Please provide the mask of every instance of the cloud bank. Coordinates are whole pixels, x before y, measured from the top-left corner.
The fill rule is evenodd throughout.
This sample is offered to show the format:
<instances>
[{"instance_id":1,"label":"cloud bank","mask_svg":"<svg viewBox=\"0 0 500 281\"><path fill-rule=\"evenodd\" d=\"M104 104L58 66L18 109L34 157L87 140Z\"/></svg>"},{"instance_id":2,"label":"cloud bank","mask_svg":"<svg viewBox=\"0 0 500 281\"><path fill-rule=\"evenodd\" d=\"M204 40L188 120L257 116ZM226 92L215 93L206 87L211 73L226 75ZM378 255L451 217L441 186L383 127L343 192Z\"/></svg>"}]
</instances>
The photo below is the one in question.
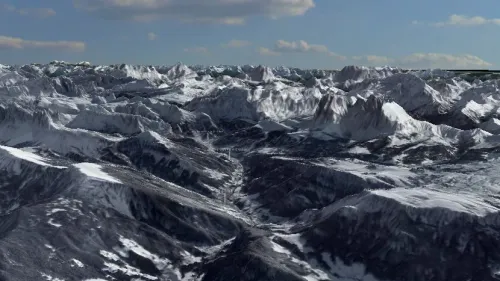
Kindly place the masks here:
<instances>
[{"instance_id":1,"label":"cloud bank","mask_svg":"<svg viewBox=\"0 0 500 281\"><path fill-rule=\"evenodd\" d=\"M85 42L73 41L46 41L28 40L20 38L5 36L0 36L0 48L9 49L23 49L27 48L40 49L54 49L70 51L77 52L81 52L85 50L86 46Z\"/></svg>"},{"instance_id":2,"label":"cloud bank","mask_svg":"<svg viewBox=\"0 0 500 281\"><path fill-rule=\"evenodd\" d=\"M15 13L24 16L39 18L46 18L51 17L56 15L56 13L54 9L50 8L18 8L15 6L7 4L2 4L4 5L0 5L0 10Z\"/></svg>"},{"instance_id":3,"label":"cloud bank","mask_svg":"<svg viewBox=\"0 0 500 281\"><path fill-rule=\"evenodd\" d=\"M263 16L274 18L302 15L315 6L314 0L201 0L74 0L75 7L84 10L97 16L109 19L144 21L149 21L163 19L176 19L189 22L206 22L226 24L243 24L249 17Z\"/></svg>"},{"instance_id":4,"label":"cloud bank","mask_svg":"<svg viewBox=\"0 0 500 281\"><path fill-rule=\"evenodd\" d=\"M285 53L311 53L322 54L340 59L345 59L345 57L337 54L337 53L330 51L328 47L324 45L316 44L311 44L303 40L295 41L291 41L279 40L275 42L275 43L273 48L269 48L263 47L259 48L258 51L261 55L279 55Z\"/></svg>"},{"instance_id":5,"label":"cloud bank","mask_svg":"<svg viewBox=\"0 0 500 281\"><path fill-rule=\"evenodd\" d=\"M447 68L451 69L456 68L487 68L492 66L492 64L480 58L480 57L468 54L455 54L433 53L415 53L399 58L392 58L388 57L371 55L365 56L356 56L351 58L358 63L370 66L381 66L386 65L397 66L405 68L421 69L430 68Z\"/></svg>"},{"instance_id":6,"label":"cloud bank","mask_svg":"<svg viewBox=\"0 0 500 281\"><path fill-rule=\"evenodd\" d=\"M234 39L226 43L222 44L223 47L230 48L239 48L246 47L252 44L250 41L242 40L238 40Z\"/></svg>"}]
</instances>

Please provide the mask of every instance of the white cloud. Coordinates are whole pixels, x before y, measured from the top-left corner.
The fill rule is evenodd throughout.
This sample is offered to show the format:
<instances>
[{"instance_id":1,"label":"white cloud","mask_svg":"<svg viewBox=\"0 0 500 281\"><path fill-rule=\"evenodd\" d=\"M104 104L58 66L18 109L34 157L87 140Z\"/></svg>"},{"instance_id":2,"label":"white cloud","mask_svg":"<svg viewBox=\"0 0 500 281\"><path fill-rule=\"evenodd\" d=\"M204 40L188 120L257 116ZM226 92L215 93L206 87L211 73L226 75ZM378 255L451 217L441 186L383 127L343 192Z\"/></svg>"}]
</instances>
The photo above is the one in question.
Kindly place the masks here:
<instances>
[{"instance_id":1,"label":"white cloud","mask_svg":"<svg viewBox=\"0 0 500 281\"><path fill-rule=\"evenodd\" d=\"M272 49L266 48L260 48L259 52L264 55L268 55L273 54L273 55L285 53L317 53L335 57L339 59L345 59L345 57L337 54L329 50L327 46L323 45L315 44L311 44L303 40L296 41L292 41L278 40Z\"/></svg>"},{"instance_id":2,"label":"white cloud","mask_svg":"<svg viewBox=\"0 0 500 281\"><path fill-rule=\"evenodd\" d=\"M264 56L276 56L281 54L278 52L276 52L268 48L262 47L261 47L257 49L258 53Z\"/></svg>"},{"instance_id":3,"label":"white cloud","mask_svg":"<svg viewBox=\"0 0 500 281\"><path fill-rule=\"evenodd\" d=\"M45 41L27 40L20 38L4 36L0 36L0 48L15 49L35 48L36 49L57 49L78 52L84 51L86 46L84 42L74 41Z\"/></svg>"},{"instance_id":4,"label":"white cloud","mask_svg":"<svg viewBox=\"0 0 500 281\"><path fill-rule=\"evenodd\" d=\"M398 59L397 61L399 65L414 68L483 68L487 67L492 66L492 64L476 56L468 54L456 55L451 54L433 53L415 53L408 56Z\"/></svg>"},{"instance_id":5,"label":"white cloud","mask_svg":"<svg viewBox=\"0 0 500 281\"><path fill-rule=\"evenodd\" d=\"M185 23L197 23L195 22L202 23L214 24L233 25L243 25L245 22L245 18L181 18L180 20ZM141 21L148 21L157 20L161 18L162 17L153 17L146 16L142 17L139 17L134 20Z\"/></svg>"},{"instance_id":6,"label":"white cloud","mask_svg":"<svg viewBox=\"0 0 500 281\"><path fill-rule=\"evenodd\" d=\"M301 40L297 42L290 42L283 40L278 40L275 45L275 50L282 52L311 52L326 53L328 52L328 48L324 45L320 45L310 44L302 40Z\"/></svg>"},{"instance_id":7,"label":"white cloud","mask_svg":"<svg viewBox=\"0 0 500 281\"><path fill-rule=\"evenodd\" d=\"M492 18L490 19L479 16L475 16L469 17L469 16L453 14L449 16L448 20L444 22L433 23L432 25L440 27L445 26L476 26L490 24L500 25L500 18Z\"/></svg>"},{"instance_id":8,"label":"white cloud","mask_svg":"<svg viewBox=\"0 0 500 281\"><path fill-rule=\"evenodd\" d=\"M458 55L438 53L415 53L410 55L399 58L392 58L381 56L376 56L372 55L366 56L357 56L352 58L356 63L369 66L379 66L386 65L397 66L405 68L419 69L434 68L442 68L446 69L461 68L486 68L492 66L492 64L476 56L467 54Z\"/></svg>"},{"instance_id":9,"label":"white cloud","mask_svg":"<svg viewBox=\"0 0 500 281\"><path fill-rule=\"evenodd\" d=\"M223 47L230 48L239 48L246 47L252 44L251 43L251 42L244 40L236 40L234 39L228 42L229 43L222 44Z\"/></svg>"},{"instance_id":10,"label":"white cloud","mask_svg":"<svg viewBox=\"0 0 500 281\"><path fill-rule=\"evenodd\" d=\"M185 47L184 52L193 53L204 54L208 54L209 52L208 48L204 47L195 47L191 48L186 48Z\"/></svg>"},{"instance_id":11,"label":"white cloud","mask_svg":"<svg viewBox=\"0 0 500 281\"><path fill-rule=\"evenodd\" d=\"M388 65L394 62L394 59L388 57L382 56L370 55L366 55L368 56L355 56L351 58L357 61L360 61L368 63L371 65L378 65L376 66L383 65Z\"/></svg>"},{"instance_id":12,"label":"white cloud","mask_svg":"<svg viewBox=\"0 0 500 281\"><path fill-rule=\"evenodd\" d=\"M16 13L23 16L27 16L41 18L47 18L56 15L56 11L51 8L18 8L12 5L6 4L4 4L0 9L4 11Z\"/></svg>"},{"instance_id":13,"label":"white cloud","mask_svg":"<svg viewBox=\"0 0 500 281\"><path fill-rule=\"evenodd\" d=\"M149 32L148 35L148 40L152 40L150 41L156 40L158 36L153 32Z\"/></svg>"},{"instance_id":14,"label":"white cloud","mask_svg":"<svg viewBox=\"0 0 500 281\"><path fill-rule=\"evenodd\" d=\"M189 22L196 21L226 24L243 24L247 18L255 16L267 16L271 18L276 18L288 16L298 16L302 15L315 6L314 0L200 0L89 0L73 0L76 7L105 18L144 21L158 20L164 18L172 18Z\"/></svg>"},{"instance_id":15,"label":"white cloud","mask_svg":"<svg viewBox=\"0 0 500 281\"><path fill-rule=\"evenodd\" d=\"M8 4L2 4L1 6L1 10L3 11L14 12L17 10L15 6Z\"/></svg>"}]
</instances>

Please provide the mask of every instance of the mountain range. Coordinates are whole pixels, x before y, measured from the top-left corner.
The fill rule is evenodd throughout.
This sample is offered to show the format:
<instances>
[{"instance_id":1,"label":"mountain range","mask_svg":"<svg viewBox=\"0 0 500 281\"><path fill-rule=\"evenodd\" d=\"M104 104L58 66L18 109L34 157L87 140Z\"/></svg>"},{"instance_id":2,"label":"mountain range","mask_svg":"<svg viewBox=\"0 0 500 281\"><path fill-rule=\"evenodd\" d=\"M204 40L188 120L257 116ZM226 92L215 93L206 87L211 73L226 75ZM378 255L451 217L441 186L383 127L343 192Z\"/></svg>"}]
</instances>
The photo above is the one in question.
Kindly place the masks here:
<instances>
[{"instance_id":1,"label":"mountain range","mask_svg":"<svg viewBox=\"0 0 500 281\"><path fill-rule=\"evenodd\" d=\"M391 67L347 66L340 70L305 70L284 67L248 66L187 66L180 63L170 66L99 65L54 61L48 64L0 65L0 245L0 280L95 281L217 281L467 281L500 280L500 76L494 73L478 73L441 70L407 70Z\"/></svg>"}]
</instances>

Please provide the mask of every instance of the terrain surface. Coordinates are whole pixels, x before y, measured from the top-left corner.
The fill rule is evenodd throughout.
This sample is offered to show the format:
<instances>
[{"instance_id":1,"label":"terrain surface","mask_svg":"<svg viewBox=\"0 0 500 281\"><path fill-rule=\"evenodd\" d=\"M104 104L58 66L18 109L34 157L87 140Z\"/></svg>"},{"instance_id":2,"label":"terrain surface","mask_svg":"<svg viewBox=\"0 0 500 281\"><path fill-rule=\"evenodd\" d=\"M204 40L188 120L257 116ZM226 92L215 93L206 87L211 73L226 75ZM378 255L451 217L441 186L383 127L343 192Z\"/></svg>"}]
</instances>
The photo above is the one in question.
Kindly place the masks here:
<instances>
[{"instance_id":1,"label":"terrain surface","mask_svg":"<svg viewBox=\"0 0 500 281\"><path fill-rule=\"evenodd\" d=\"M484 281L500 279L500 77L491 73L471 74L439 70L407 71L392 67L376 68L348 66L339 71L306 70L257 66L151 66L70 64L56 61L46 65L0 66L0 276L0 280L95 281L111 280L230 281L327 281Z\"/></svg>"}]
</instances>

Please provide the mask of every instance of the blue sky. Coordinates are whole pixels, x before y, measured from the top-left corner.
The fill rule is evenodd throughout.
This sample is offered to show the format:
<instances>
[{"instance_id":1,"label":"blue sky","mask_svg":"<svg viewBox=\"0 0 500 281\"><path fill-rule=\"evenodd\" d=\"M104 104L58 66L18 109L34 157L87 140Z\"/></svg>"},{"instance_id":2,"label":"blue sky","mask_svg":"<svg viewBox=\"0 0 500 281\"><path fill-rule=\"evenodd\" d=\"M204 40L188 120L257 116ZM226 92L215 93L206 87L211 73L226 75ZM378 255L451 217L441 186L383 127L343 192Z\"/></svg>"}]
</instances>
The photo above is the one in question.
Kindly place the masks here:
<instances>
[{"instance_id":1,"label":"blue sky","mask_svg":"<svg viewBox=\"0 0 500 281\"><path fill-rule=\"evenodd\" d=\"M51 1L29 0L17 0L8 2L0 2L0 63L7 64L41 63L53 60L86 61L96 64L112 64L117 63L169 65L179 62L190 64L263 64L273 66L281 65L308 68L336 69L346 65L389 65L413 68L497 68L500 64L500 36L500 0L482 0L477 3L463 0L404 0L232 0L55 0Z\"/></svg>"}]
</instances>

